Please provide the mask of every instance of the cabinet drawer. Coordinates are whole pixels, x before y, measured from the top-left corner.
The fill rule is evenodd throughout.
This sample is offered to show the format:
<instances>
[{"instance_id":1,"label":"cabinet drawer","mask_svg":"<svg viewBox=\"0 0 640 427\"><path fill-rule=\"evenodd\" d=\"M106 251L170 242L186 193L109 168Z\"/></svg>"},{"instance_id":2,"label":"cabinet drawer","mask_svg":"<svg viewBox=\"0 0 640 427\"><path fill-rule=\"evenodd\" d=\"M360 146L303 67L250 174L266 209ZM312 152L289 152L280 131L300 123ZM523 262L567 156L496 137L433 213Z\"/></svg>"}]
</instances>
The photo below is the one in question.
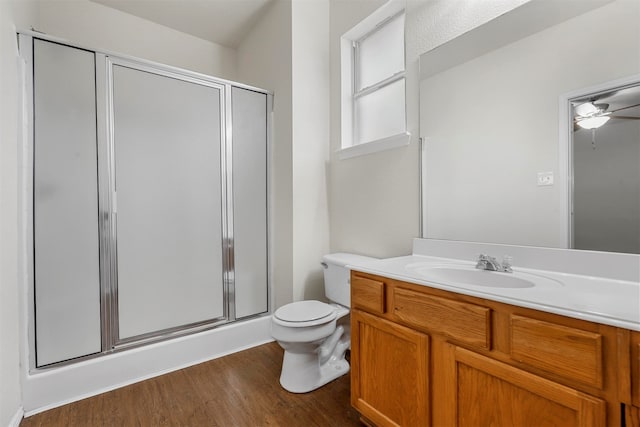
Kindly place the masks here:
<instances>
[{"instance_id":1,"label":"cabinet drawer","mask_svg":"<svg viewBox=\"0 0 640 427\"><path fill-rule=\"evenodd\" d=\"M353 274L351 280L351 303L352 307L357 308L374 313L381 314L385 313L384 282L360 276Z\"/></svg>"},{"instance_id":2,"label":"cabinet drawer","mask_svg":"<svg viewBox=\"0 0 640 427\"><path fill-rule=\"evenodd\" d=\"M402 288L395 288L393 299L393 312L396 318L409 325L444 335L448 337L473 346L485 349L490 349L490 309L485 307L426 294Z\"/></svg>"},{"instance_id":3,"label":"cabinet drawer","mask_svg":"<svg viewBox=\"0 0 640 427\"><path fill-rule=\"evenodd\" d=\"M511 357L515 360L557 375L595 387L602 388L603 381L602 362L603 358L602 339L601 334L516 315L511 315Z\"/></svg>"}]
</instances>

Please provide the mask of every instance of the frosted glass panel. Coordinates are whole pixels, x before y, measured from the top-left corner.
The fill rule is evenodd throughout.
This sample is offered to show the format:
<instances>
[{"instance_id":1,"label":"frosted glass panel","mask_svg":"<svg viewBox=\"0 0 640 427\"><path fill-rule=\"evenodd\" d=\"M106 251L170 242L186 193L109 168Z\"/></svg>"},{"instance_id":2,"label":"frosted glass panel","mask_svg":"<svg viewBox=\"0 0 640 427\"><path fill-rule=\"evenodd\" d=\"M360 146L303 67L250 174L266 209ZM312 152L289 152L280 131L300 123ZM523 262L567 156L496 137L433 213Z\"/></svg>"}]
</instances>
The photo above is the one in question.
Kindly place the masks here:
<instances>
[{"instance_id":1,"label":"frosted glass panel","mask_svg":"<svg viewBox=\"0 0 640 427\"><path fill-rule=\"evenodd\" d=\"M361 90L385 79L405 69L404 46L404 15L400 15L367 37L358 42L357 55L357 79L358 85L357 90Z\"/></svg>"},{"instance_id":2,"label":"frosted glass panel","mask_svg":"<svg viewBox=\"0 0 640 427\"><path fill-rule=\"evenodd\" d=\"M220 153L220 90L172 78L115 65L113 69L114 128L117 201L117 241L119 336L123 339L224 316L222 269Z\"/></svg>"},{"instance_id":3,"label":"frosted glass panel","mask_svg":"<svg viewBox=\"0 0 640 427\"><path fill-rule=\"evenodd\" d=\"M405 132L405 80L401 79L367 95L357 98L355 104L356 122L356 143L359 144L399 134Z\"/></svg>"},{"instance_id":4,"label":"frosted glass panel","mask_svg":"<svg viewBox=\"0 0 640 427\"><path fill-rule=\"evenodd\" d=\"M267 311L267 174L267 142L266 138L267 118L266 94L233 87L232 92L233 160L234 257L235 263L235 289L236 317L239 318Z\"/></svg>"},{"instance_id":5,"label":"frosted glass panel","mask_svg":"<svg viewBox=\"0 0 640 427\"><path fill-rule=\"evenodd\" d=\"M101 351L97 182L95 86L94 53L40 40L34 40L34 219L35 303L37 367Z\"/></svg>"}]
</instances>

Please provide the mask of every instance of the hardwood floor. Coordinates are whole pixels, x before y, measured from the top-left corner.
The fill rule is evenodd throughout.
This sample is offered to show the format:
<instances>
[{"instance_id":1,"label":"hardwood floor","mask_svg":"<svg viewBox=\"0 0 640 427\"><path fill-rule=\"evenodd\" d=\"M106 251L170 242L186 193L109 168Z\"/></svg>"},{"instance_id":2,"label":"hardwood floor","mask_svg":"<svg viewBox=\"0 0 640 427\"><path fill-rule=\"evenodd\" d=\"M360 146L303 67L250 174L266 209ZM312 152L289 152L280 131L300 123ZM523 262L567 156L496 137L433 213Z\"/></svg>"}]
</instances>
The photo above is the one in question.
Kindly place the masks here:
<instances>
[{"instance_id":1,"label":"hardwood floor","mask_svg":"<svg viewBox=\"0 0 640 427\"><path fill-rule=\"evenodd\" d=\"M325 427L360 426L359 416L349 403L349 374L319 389L307 394L292 394L281 388L278 381L284 351L274 342L151 379L38 414L23 420L20 427L51 426L186 426L257 427L261 426L306 427L318 426Z\"/></svg>"}]
</instances>

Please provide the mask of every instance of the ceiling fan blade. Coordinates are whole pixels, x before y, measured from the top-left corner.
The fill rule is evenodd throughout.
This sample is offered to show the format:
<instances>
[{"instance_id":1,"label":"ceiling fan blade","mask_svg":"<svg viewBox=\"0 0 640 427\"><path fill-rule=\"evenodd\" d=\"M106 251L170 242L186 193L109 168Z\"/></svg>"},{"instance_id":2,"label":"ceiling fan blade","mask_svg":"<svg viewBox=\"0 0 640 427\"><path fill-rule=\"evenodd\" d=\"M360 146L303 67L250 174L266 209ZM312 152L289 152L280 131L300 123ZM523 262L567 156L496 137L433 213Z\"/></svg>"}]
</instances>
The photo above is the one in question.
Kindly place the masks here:
<instances>
[{"instance_id":1,"label":"ceiling fan blade","mask_svg":"<svg viewBox=\"0 0 640 427\"><path fill-rule=\"evenodd\" d=\"M618 119L635 120L640 120L640 117L628 116L623 116L613 115L609 117L612 118Z\"/></svg>"},{"instance_id":2,"label":"ceiling fan blade","mask_svg":"<svg viewBox=\"0 0 640 427\"><path fill-rule=\"evenodd\" d=\"M615 113L615 112L619 111L636 107L640 106L640 102L639 104L632 105L624 107L619 108L615 110L612 110L611 113Z\"/></svg>"}]
</instances>

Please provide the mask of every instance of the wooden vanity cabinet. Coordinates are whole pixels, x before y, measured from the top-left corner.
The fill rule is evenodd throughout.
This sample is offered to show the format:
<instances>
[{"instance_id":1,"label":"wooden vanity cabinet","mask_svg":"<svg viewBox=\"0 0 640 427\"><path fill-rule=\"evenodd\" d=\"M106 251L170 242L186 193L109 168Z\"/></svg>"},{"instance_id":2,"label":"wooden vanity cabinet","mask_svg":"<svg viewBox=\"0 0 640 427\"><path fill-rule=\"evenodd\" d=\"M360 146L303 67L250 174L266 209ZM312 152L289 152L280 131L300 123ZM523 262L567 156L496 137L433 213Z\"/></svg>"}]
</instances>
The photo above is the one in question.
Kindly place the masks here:
<instances>
[{"instance_id":1,"label":"wooden vanity cabinet","mask_svg":"<svg viewBox=\"0 0 640 427\"><path fill-rule=\"evenodd\" d=\"M446 414L443 424L434 422L435 425L486 426L492 425L507 426L535 426L539 427L572 426L606 426L606 406L604 401L523 370L453 345L448 351L449 355L447 366L443 366L449 381L454 386L448 388L449 393L442 396Z\"/></svg>"},{"instance_id":2,"label":"wooden vanity cabinet","mask_svg":"<svg viewBox=\"0 0 640 427\"><path fill-rule=\"evenodd\" d=\"M355 276L352 279L352 308L351 318L352 332L351 359L359 362L352 363L351 376L351 403L370 423L380 426L425 426L429 424L429 336L372 314L383 315L386 310L385 281Z\"/></svg>"},{"instance_id":3,"label":"wooden vanity cabinet","mask_svg":"<svg viewBox=\"0 0 640 427\"><path fill-rule=\"evenodd\" d=\"M630 425L639 414L630 409L622 416L619 378L629 373L628 367L619 360L618 328L519 307L354 271L352 275L352 377L351 402L369 424L377 426L590 426L611 426ZM634 399L639 399L640 332L632 337L635 342L635 362Z\"/></svg>"},{"instance_id":4,"label":"wooden vanity cabinet","mask_svg":"<svg viewBox=\"0 0 640 427\"><path fill-rule=\"evenodd\" d=\"M630 382L630 402L625 409L626 425L630 427L640 427L640 332L631 332L629 336L629 352Z\"/></svg>"},{"instance_id":5,"label":"wooden vanity cabinet","mask_svg":"<svg viewBox=\"0 0 640 427\"><path fill-rule=\"evenodd\" d=\"M630 358L631 380L631 400L633 405L640 408L640 332L632 332L630 335Z\"/></svg>"},{"instance_id":6,"label":"wooden vanity cabinet","mask_svg":"<svg viewBox=\"0 0 640 427\"><path fill-rule=\"evenodd\" d=\"M356 309L352 314L352 326L357 332L351 336L358 337L352 341L351 357L358 360L357 368L352 369L352 405L367 419L379 426L425 426L429 424L429 390L428 386L429 336L405 327L371 315Z\"/></svg>"}]
</instances>

